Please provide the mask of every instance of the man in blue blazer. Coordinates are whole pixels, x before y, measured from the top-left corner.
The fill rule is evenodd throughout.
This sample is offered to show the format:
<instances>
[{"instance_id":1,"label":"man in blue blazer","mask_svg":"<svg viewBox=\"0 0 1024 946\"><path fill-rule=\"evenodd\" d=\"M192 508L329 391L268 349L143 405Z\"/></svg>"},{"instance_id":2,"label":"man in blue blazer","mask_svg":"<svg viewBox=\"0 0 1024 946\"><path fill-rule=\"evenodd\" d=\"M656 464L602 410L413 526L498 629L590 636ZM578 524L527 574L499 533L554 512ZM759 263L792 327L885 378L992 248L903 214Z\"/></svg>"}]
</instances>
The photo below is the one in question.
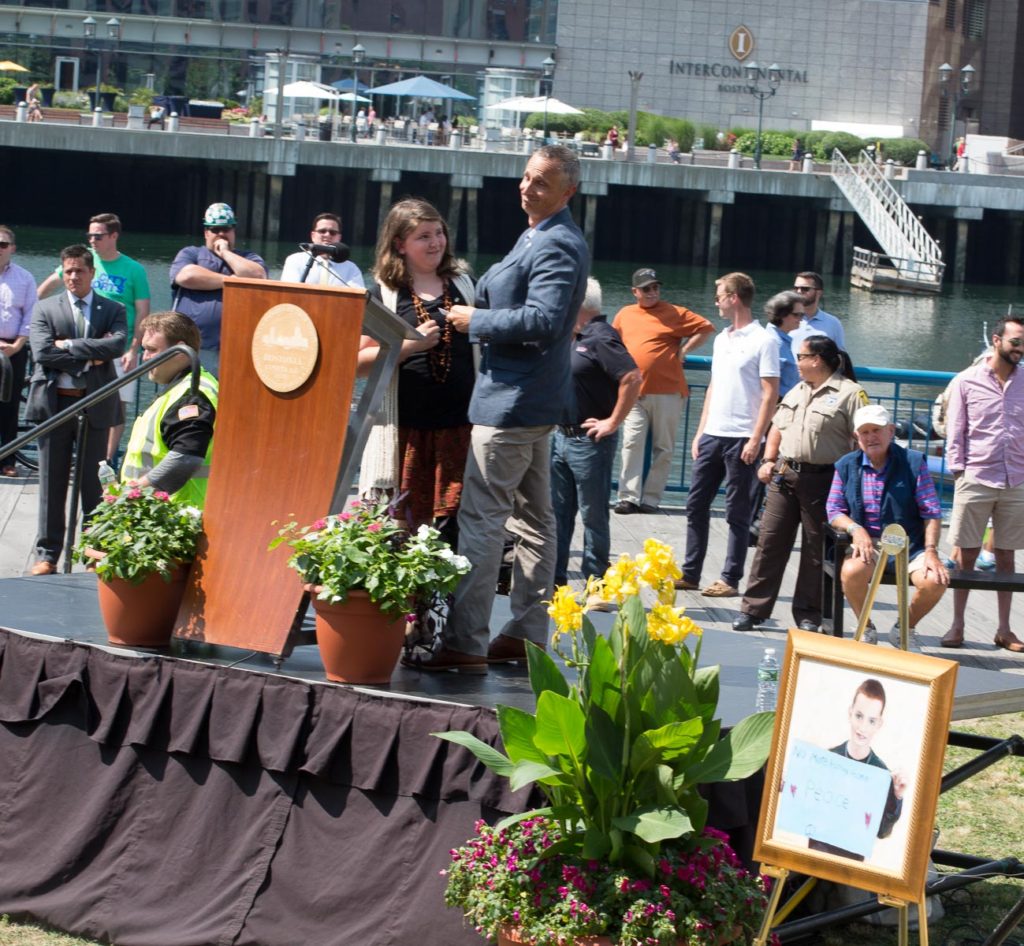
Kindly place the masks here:
<instances>
[{"instance_id":1,"label":"man in blue blazer","mask_svg":"<svg viewBox=\"0 0 1024 946\"><path fill-rule=\"evenodd\" d=\"M475 306L454 305L447 317L453 327L481 346L480 369L468 416L474 427L458 517L460 534L459 551L473 562L473 569L460 583L441 642L432 655L412 663L427 671L486 672L488 663L504 663L525 658L525 639L545 646L549 621L543 601L552 595L556 529L552 508L549 477L550 436L554 425L573 423L573 386L570 357L575 319L584 295L589 271L589 250L567 207L579 182L580 164L575 152L562 146L544 146L531 156L518 188L529 225L509 254L486 272L477 285ZM488 647L490 620L506 527L515 537L510 620Z\"/></svg>"},{"instance_id":2,"label":"man in blue blazer","mask_svg":"<svg viewBox=\"0 0 1024 946\"><path fill-rule=\"evenodd\" d=\"M65 291L36 304L30 326L30 345L34 364L26 412L27 419L38 423L75 404L76 400L116 379L113 361L125 351L127 328L126 310L122 304L100 296L92 290L94 264L91 250L83 245L71 245L60 253ZM40 493L36 547L37 559L30 572L35 575L53 574L64 544L66 496L71 474L77 424L71 420L40 439ZM108 429L122 420L122 409L117 392L87 410L88 427L83 455L81 486L82 509L88 513L99 504L102 492L98 478L98 464L106 455Z\"/></svg>"}]
</instances>

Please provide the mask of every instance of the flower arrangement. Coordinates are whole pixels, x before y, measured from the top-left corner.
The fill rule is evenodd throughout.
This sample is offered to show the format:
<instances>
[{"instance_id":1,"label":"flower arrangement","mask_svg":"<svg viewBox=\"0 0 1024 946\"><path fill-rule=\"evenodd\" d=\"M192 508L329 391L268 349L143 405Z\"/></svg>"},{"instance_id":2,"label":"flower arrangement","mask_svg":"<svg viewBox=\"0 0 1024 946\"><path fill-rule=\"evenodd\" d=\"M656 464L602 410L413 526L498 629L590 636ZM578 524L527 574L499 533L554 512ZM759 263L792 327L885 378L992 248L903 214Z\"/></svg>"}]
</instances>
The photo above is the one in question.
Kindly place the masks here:
<instances>
[{"instance_id":1,"label":"flower arrangement","mask_svg":"<svg viewBox=\"0 0 1024 946\"><path fill-rule=\"evenodd\" d=\"M318 599L334 603L343 602L353 589L364 590L385 614L396 616L407 613L418 601L453 591L460 578L470 570L470 560L454 553L435 528L422 524L415 533L409 533L392 517L386 504L370 504L355 500L343 512L316 521L308 526L300 527L294 522L285 524L270 545L271 550L286 542L294 552L288 563L306 583L319 587Z\"/></svg>"},{"instance_id":2,"label":"flower arrangement","mask_svg":"<svg viewBox=\"0 0 1024 946\"><path fill-rule=\"evenodd\" d=\"M97 576L105 582L115 578L138 584L156 572L167 582L180 565L194 558L199 535L202 530L202 514L198 508L173 502L167 493L158 489L114 482L105 486L102 501L92 513L88 524L74 550L75 561L86 564L94 563ZM103 553L98 561L92 552Z\"/></svg>"},{"instance_id":3,"label":"flower arrangement","mask_svg":"<svg viewBox=\"0 0 1024 946\"><path fill-rule=\"evenodd\" d=\"M698 668L701 629L676 606L673 581L681 575L670 547L649 538L639 556L623 556L579 595L564 585L556 590L548 610L555 623L551 646L577 677L572 682L548 653L532 645L527 648L531 686L536 696L536 713L499 705L498 718L504 753L463 731L434 734L468 748L494 772L507 776L513 790L537 783L549 806L504 820L493 829L479 826L476 839L454 853L445 900L461 909L490 938L504 927L518 927L523 941L543 946L571 943L575 937L605 935L617 944L714 944L723 930L735 927L752 936L764 906L762 881L742 869L720 835L706 828L708 805L698 789L708 783L745 778L759 769L768 756L774 713L749 716L723 736L717 719L718 667ZM596 593L621 605L608 638L597 634L580 603ZM645 587L655 599L648 615L640 599Z\"/></svg>"}]
</instances>

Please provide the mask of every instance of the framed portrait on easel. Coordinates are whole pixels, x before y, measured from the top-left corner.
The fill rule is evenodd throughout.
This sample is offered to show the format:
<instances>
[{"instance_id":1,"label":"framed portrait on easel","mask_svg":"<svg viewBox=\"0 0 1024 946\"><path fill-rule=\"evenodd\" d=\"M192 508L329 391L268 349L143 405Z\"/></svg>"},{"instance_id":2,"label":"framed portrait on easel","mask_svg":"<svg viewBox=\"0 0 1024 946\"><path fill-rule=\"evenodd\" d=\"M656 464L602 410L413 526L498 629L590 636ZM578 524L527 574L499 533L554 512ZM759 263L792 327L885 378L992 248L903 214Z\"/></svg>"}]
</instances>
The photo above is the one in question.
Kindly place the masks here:
<instances>
[{"instance_id":1,"label":"framed portrait on easel","mask_svg":"<svg viewBox=\"0 0 1024 946\"><path fill-rule=\"evenodd\" d=\"M790 632L782 670L774 736L768 765L753 858L761 863L853 886L907 902L918 902L923 896L958 666L956 662L795 630Z\"/></svg>"}]
</instances>

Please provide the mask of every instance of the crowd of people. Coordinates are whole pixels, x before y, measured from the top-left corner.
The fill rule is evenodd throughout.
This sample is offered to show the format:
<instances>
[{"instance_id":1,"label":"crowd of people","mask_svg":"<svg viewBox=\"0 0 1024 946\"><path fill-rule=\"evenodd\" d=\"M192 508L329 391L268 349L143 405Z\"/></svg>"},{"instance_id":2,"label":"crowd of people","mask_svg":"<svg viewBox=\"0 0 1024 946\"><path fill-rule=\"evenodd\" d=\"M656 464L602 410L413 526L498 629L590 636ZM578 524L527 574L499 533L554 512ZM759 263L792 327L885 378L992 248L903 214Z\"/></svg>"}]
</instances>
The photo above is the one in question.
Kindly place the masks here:
<instances>
[{"instance_id":1,"label":"crowd of people","mask_svg":"<svg viewBox=\"0 0 1024 946\"><path fill-rule=\"evenodd\" d=\"M612 609L598 582L611 560L610 517L657 513L666 487L686 398L685 357L713 339L710 380L692 442L685 549L677 588L712 598L741 598L733 629L747 632L770 619L799 527L800 553L791 611L797 627L816 631L821 623L822 537L828 527L849 533L851 552L838 571L851 608L861 614L884 527L897 522L909 533L912 594L908 646L920 650L919 625L949 586L949 564L972 568L990 522L997 571L1013 571L1013 550L1024 546L1024 409L1024 384L1017 366L1024 351L1024 321L1010 316L995 327L990 355L958 376L949 389L947 461L956 480L952 526L953 563L938 556L942 513L924 455L896 444L891 416L856 382L841 320L822 309L823 279L809 270L766 301L764 325L754 315L756 286L748 275L733 271L714 281L720 329L698 312L662 299L662 282L654 268L638 268L630 281L634 301L606 320L600 283L589 277L589 251L568 207L579 181L580 161L571 149L549 144L529 157L518 190L528 225L509 253L476 280L453 253L447 223L424 199L404 198L391 207L379 231L370 294L411 328L363 458L359 493L394 500L395 515L410 525L434 524L475 566L458 588L435 646L405 659L423 672L485 673L489 664L523 661L526 640L544 646L552 587L566 582L574 527L582 519L582 572L591 611ZM39 286L13 261L14 232L0 226L0 346L20 383L32 353L28 419L43 420L175 343L197 348L203 369L199 396L188 394L186 358L165 363L150 373L166 389L135 424L121 476L200 502L213 448L225 277L269 278L264 259L237 245L233 208L219 201L205 209L202 244L180 249L169 270L174 311L151 315L145 270L117 249L122 223L110 212L89 219L88 244L65 247L57 270ZM36 574L52 574L63 547L74 428L67 426L42 437ZM313 218L308 245L285 260L280 280L365 288L360 268L334 254L343 233L340 215L326 211ZM125 404L112 396L89 409L81 492L86 512L99 501L98 461L116 464ZM712 506L723 483L728 540L722 573L704 582ZM511 560L511 619L492 640L489 626L499 572ZM1000 593L996 646L1024 652L1009 625L1009 592ZM958 590L944 647L962 646L967 593ZM1 404L0 444L17 436L17 405ZM379 354L378 342L362 337L356 371L367 375ZM608 503L621 428L621 471L617 501ZM756 519L757 549L741 596L752 525ZM875 644L878 633L869 621L864 639Z\"/></svg>"}]
</instances>

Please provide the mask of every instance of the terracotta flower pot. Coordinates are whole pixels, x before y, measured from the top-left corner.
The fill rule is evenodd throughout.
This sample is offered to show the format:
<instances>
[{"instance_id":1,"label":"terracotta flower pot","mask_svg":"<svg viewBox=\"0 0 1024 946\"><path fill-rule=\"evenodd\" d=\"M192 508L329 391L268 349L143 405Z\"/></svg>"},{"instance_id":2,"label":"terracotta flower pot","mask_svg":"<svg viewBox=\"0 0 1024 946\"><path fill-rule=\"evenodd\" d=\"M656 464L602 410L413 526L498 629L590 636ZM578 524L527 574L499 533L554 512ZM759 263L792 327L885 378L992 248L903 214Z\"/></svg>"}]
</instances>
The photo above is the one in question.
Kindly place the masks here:
<instances>
[{"instance_id":1,"label":"terracotta flower pot","mask_svg":"<svg viewBox=\"0 0 1024 946\"><path fill-rule=\"evenodd\" d=\"M181 602L185 592L187 570L183 565L173 573L170 581L164 581L160 575L152 574L137 585L121 579L97 580L97 590L100 609L110 642L119 645L142 647L168 647Z\"/></svg>"},{"instance_id":2,"label":"terracotta flower pot","mask_svg":"<svg viewBox=\"0 0 1024 946\"><path fill-rule=\"evenodd\" d=\"M327 678L332 681L359 684L388 684L403 646L406 626L405 616L394 618L383 614L365 591L351 590L345 602L334 604L316 599L320 587L307 585L305 589L311 592L313 606L316 612L316 636Z\"/></svg>"}]
</instances>

